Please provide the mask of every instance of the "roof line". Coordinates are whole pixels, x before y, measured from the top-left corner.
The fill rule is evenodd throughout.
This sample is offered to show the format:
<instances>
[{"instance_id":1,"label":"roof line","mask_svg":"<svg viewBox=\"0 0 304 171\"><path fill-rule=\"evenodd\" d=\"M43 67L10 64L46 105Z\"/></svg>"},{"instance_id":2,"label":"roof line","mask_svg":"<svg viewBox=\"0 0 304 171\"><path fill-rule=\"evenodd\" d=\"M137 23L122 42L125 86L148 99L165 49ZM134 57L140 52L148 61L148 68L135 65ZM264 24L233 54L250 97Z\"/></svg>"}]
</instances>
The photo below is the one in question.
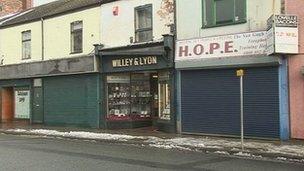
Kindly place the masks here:
<instances>
[{"instance_id":1,"label":"roof line","mask_svg":"<svg viewBox=\"0 0 304 171\"><path fill-rule=\"evenodd\" d=\"M0 21L0 26L6 22L16 18L29 12L33 11L33 9L30 9L25 11L12 15L13 16L9 17L3 21L1 23Z\"/></svg>"}]
</instances>

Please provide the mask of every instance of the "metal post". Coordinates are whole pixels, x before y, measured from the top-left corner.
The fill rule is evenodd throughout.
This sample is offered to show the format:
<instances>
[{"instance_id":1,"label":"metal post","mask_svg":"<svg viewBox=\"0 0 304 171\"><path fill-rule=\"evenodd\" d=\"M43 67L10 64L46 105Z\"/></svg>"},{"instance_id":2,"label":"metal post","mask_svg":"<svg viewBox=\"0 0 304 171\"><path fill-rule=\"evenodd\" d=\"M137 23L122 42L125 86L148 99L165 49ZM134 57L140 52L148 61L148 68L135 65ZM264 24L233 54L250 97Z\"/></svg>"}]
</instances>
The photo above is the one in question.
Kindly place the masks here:
<instances>
[{"instance_id":1,"label":"metal post","mask_svg":"<svg viewBox=\"0 0 304 171\"><path fill-rule=\"evenodd\" d=\"M240 115L241 123L241 143L242 151L244 151L244 127L243 116L244 112L243 114L244 111L243 106L244 108L243 103L243 76L240 76L240 113L241 117Z\"/></svg>"}]
</instances>

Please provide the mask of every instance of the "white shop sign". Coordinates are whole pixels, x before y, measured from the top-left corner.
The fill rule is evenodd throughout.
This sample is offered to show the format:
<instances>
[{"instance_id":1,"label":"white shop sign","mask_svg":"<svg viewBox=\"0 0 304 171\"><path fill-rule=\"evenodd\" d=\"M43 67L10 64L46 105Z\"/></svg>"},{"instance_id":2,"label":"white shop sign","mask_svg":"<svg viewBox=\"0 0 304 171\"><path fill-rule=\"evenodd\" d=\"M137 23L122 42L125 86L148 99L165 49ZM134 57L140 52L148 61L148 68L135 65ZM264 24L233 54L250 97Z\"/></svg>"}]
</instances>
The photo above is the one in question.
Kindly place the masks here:
<instances>
[{"instance_id":1,"label":"white shop sign","mask_svg":"<svg viewBox=\"0 0 304 171\"><path fill-rule=\"evenodd\" d=\"M115 75L111 75L107 76L107 83L130 83L130 76L129 74L123 75L125 74L117 74Z\"/></svg>"},{"instance_id":2,"label":"white shop sign","mask_svg":"<svg viewBox=\"0 0 304 171\"><path fill-rule=\"evenodd\" d=\"M187 40L183 40L177 41L176 46L176 61L183 60L187 60L204 58L223 57L238 56L242 56L261 55L266 54L266 31L261 31L259 32L254 32L237 34L211 37L200 38Z\"/></svg>"},{"instance_id":3,"label":"white shop sign","mask_svg":"<svg viewBox=\"0 0 304 171\"><path fill-rule=\"evenodd\" d=\"M29 119L30 117L30 91L28 90L16 90L15 93L15 112L14 117L18 119Z\"/></svg>"},{"instance_id":4,"label":"white shop sign","mask_svg":"<svg viewBox=\"0 0 304 171\"><path fill-rule=\"evenodd\" d=\"M298 27L297 16L289 15L273 15L275 16L271 16L268 20L268 26L269 30L267 32L267 54L269 55L274 53L289 54L297 54L299 50L298 48L299 44L298 33Z\"/></svg>"}]
</instances>

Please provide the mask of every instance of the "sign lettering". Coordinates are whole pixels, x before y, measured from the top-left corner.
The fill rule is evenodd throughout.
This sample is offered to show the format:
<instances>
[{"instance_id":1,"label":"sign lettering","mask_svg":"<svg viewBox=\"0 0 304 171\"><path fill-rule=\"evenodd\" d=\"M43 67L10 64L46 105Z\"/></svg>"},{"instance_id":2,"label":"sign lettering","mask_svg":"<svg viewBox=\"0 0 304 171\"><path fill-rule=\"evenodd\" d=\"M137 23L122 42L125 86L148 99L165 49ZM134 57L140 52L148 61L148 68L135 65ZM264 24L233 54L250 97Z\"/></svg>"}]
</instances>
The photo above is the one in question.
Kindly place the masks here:
<instances>
[{"instance_id":1,"label":"sign lettering","mask_svg":"<svg viewBox=\"0 0 304 171\"><path fill-rule=\"evenodd\" d=\"M153 65L158 63L157 58L156 56L149 56L147 57L142 57L128 58L118 59L112 60L112 64L113 68L118 67L125 67L134 66L138 66Z\"/></svg>"},{"instance_id":2,"label":"sign lettering","mask_svg":"<svg viewBox=\"0 0 304 171\"><path fill-rule=\"evenodd\" d=\"M199 59L203 58L224 57L236 56L257 55L262 55L266 54L266 31L262 31L258 32L254 32L219 36L200 38L188 40L183 40L177 41L176 46L176 61L183 60Z\"/></svg>"}]
</instances>

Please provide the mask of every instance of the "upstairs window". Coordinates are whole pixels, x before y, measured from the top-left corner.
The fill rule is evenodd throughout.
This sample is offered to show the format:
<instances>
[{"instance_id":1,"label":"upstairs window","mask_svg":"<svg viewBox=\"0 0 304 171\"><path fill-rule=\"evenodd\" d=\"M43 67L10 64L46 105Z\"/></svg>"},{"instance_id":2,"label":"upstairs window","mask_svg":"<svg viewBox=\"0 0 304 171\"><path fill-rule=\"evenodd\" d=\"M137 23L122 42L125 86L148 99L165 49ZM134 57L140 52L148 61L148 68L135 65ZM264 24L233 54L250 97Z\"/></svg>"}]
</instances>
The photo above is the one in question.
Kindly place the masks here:
<instances>
[{"instance_id":1,"label":"upstairs window","mask_svg":"<svg viewBox=\"0 0 304 171\"><path fill-rule=\"evenodd\" d=\"M22 32L22 59L30 59L31 57L31 31L30 30Z\"/></svg>"},{"instance_id":2,"label":"upstairs window","mask_svg":"<svg viewBox=\"0 0 304 171\"><path fill-rule=\"evenodd\" d=\"M202 13L203 22L203 26L204 28L220 26L226 25L237 24L246 22L246 0L202 0L202 9L203 15Z\"/></svg>"},{"instance_id":3,"label":"upstairs window","mask_svg":"<svg viewBox=\"0 0 304 171\"><path fill-rule=\"evenodd\" d=\"M82 21L76 21L71 23L71 53L82 53L83 47L83 25Z\"/></svg>"},{"instance_id":4,"label":"upstairs window","mask_svg":"<svg viewBox=\"0 0 304 171\"><path fill-rule=\"evenodd\" d=\"M135 8L135 38L136 42L144 42L153 40L152 17L152 4L147 4L149 5L140 6Z\"/></svg>"}]
</instances>

